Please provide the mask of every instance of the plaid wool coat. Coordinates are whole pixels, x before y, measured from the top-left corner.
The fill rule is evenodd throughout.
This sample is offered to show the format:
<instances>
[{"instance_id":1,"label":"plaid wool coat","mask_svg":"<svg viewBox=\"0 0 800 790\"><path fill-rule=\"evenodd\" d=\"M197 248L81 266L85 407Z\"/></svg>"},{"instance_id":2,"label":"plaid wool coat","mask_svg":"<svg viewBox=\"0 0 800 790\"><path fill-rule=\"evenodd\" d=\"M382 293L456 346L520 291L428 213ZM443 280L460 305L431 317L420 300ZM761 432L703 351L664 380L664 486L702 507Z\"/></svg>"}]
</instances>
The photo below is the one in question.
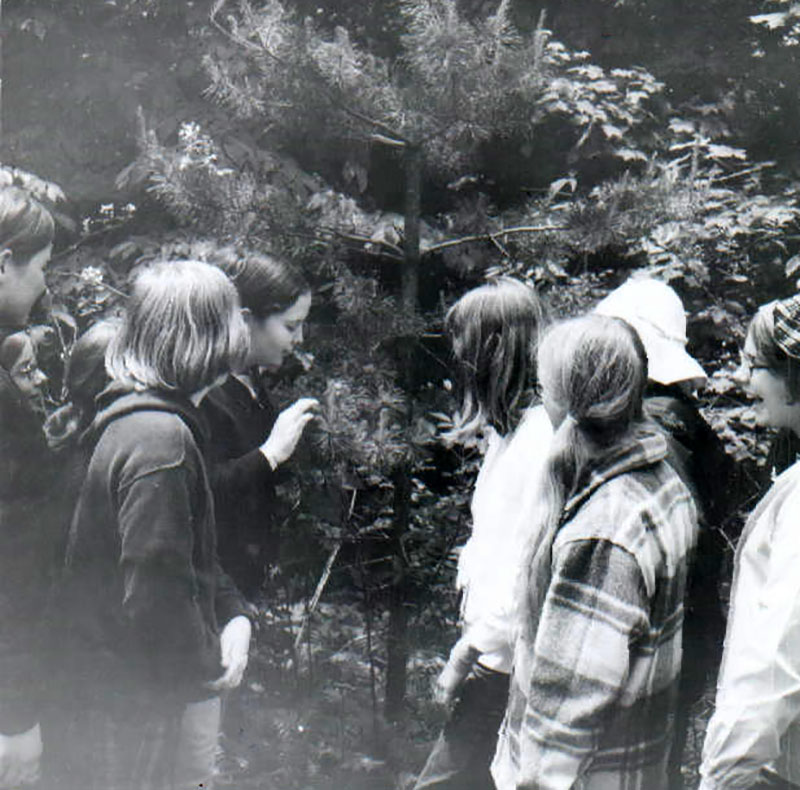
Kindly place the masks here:
<instances>
[{"instance_id":1,"label":"plaid wool coat","mask_svg":"<svg viewBox=\"0 0 800 790\"><path fill-rule=\"evenodd\" d=\"M683 605L688 560L697 536L697 513L689 491L666 461L667 441L655 428L642 428L589 469L577 493L567 503L552 549L552 576L534 632L523 622L517 639L508 711L501 730L492 771L498 790L587 790L657 790L666 786L666 768L681 660Z\"/></svg>"}]
</instances>

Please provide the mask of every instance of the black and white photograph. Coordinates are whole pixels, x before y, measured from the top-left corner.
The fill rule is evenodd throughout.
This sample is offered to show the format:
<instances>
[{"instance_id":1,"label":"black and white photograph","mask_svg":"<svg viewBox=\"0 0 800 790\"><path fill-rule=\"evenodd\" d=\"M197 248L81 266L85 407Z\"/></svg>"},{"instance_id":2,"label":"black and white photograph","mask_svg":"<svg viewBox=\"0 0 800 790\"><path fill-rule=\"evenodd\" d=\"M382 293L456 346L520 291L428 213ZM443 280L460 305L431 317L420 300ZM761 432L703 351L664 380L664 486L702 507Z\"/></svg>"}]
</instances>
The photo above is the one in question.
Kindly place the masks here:
<instances>
[{"instance_id":1,"label":"black and white photograph","mask_svg":"<svg viewBox=\"0 0 800 790\"><path fill-rule=\"evenodd\" d=\"M0 790L800 790L800 1L775 0L0 0Z\"/></svg>"}]
</instances>

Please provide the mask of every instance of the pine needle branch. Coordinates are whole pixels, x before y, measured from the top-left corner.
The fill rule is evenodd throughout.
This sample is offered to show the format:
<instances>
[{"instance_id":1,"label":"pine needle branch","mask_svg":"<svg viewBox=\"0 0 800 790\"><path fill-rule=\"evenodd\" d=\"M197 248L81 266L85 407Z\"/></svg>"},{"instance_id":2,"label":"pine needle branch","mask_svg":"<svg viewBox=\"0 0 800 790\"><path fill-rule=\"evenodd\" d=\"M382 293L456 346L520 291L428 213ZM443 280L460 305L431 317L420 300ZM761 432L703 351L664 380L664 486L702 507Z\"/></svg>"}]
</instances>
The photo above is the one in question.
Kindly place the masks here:
<instances>
[{"instance_id":1,"label":"pine needle branch","mask_svg":"<svg viewBox=\"0 0 800 790\"><path fill-rule=\"evenodd\" d=\"M314 77L315 81L335 108L354 119L377 130L382 133L380 141L398 147L408 144L407 140L395 129L383 122L369 116L342 102L324 80ZM292 68L289 64L270 49L262 37L259 37L259 45L252 42L228 29L217 20L217 16L225 5L228 0L218 0L210 11L209 18L212 25L230 40L244 47L255 54L263 54L271 60L284 68Z\"/></svg>"}]
</instances>

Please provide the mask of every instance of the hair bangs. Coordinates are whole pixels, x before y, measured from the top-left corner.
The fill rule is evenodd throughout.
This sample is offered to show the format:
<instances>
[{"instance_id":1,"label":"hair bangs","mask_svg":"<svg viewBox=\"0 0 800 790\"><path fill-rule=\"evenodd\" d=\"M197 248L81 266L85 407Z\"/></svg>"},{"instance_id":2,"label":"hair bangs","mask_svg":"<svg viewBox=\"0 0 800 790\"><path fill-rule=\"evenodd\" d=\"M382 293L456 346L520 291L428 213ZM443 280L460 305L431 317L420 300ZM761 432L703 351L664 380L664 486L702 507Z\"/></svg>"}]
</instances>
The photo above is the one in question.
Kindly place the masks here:
<instances>
[{"instance_id":1,"label":"hair bangs","mask_svg":"<svg viewBox=\"0 0 800 790\"><path fill-rule=\"evenodd\" d=\"M109 348L108 368L114 378L138 389L152 388L176 391L189 395L213 384L226 374L243 366L248 350L248 337L235 289L226 276L215 266L195 261L175 261L155 264L141 271L135 281L122 329Z\"/></svg>"},{"instance_id":2,"label":"hair bangs","mask_svg":"<svg viewBox=\"0 0 800 790\"><path fill-rule=\"evenodd\" d=\"M755 346L757 354L762 357L768 369L785 381L789 394L793 401L800 401L800 361L796 360L787 354L778 344L775 337L774 316L774 309L777 302L773 301L761 307L751 321L748 332Z\"/></svg>"}]
</instances>

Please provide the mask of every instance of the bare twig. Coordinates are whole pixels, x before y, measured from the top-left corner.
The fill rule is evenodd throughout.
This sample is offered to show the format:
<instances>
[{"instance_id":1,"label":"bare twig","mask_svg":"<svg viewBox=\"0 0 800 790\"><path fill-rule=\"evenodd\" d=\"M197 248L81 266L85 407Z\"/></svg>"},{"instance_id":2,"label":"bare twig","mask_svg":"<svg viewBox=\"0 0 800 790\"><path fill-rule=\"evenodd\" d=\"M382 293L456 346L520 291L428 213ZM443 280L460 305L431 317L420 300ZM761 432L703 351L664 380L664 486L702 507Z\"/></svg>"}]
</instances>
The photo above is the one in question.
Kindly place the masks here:
<instances>
[{"instance_id":1,"label":"bare twig","mask_svg":"<svg viewBox=\"0 0 800 790\"><path fill-rule=\"evenodd\" d=\"M93 241L121 228L124 225L124 221L118 224L106 226L96 231L89 233L82 237L76 242L64 249L52 255L51 262L59 260L69 255L88 242Z\"/></svg>"},{"instance_id":2,"label":"bare twig","mask_svg":"<svg viewBox=\"0 0 800 790\"><path fill-rule=\"evenodd\" d=\"M214 27L229 39L252 51L259 52L263 50L269 55L276 57L265 47L260 47L254 43L230 31L217 21L217 16L225 5L227 0L217 0L209 13L209 20Z\"/></svg>"},{"instance_id":3,"label":"bare twig","mask_svg":"<svg viewBox=\"0 0 800 790\"><path fill-rule=\"evenodd\" d=\"M497 239L505 237L509 235L529 233L539 233L553 231L564 231L570 228L564 225L545 225L543 226L522 226L509 228L493 233L480 234L462 237L439 243L423 249L421 254L429 254L440 251L444 249L469 243L484 241L490 241L497 245Z\"/></svg>"},{"instance_id":4,"label":"bare twig","mask_svg":"<svg viewBox=\"0 0 800 790\"><path fill-rule=\"evenodd\" d=\"M492 242L504 258L511 258L507 250L499 241L493 233L490 237Z\"/></svg>"},{"instance_id":5,"label":"bare twig","mask_svg":"<svg viewBox=\"0 0 800 790\"><path fill-rule=\"evenodd\" d=\"M333 235L343 240L355 242L366 245L377 245L392 253L389 257L399 260L403 260L404 258L402 249L396 245L381 239L374 239L356 234L346 233L333 228L320 228L321 232Z\"/></svg>"},{"instance_id":6,"label":"bare twig","mask_svg":"<svg viewBox=\"0 0 800 790\"><path fill-rule=\"evenodd\" d=\"M747 169L724 176L718 178L714 178L709 181L715 184L724 182L757 172L770 167L774 167L776 163L770 162L764 162L766 163L761 163Z\"/></svg>"},{"instance_id":7,"label":"bare twig","mask_svg":"<svg viewBox=\"0 0 800 790\"><path fill-rule=\"evenodd\" d=\"M342 545L342 541L338 540L330 554L311 600L306 610L294 642L294 650L297 651L301 644L309 621L317 606L331 573L333 565L340 550Z\"/></svg>"},{"instance_id":8,"label":"bare twig","mask_svg":"<svg viewBox=\"0 0 800 790\"><path fill-rule=\"evenodd\" d=\"M306 610L305 615L295 639L294 648L296 653L302 640L303 635L310 618L316 609L318 605L325 587L332 572L333 565L344 542L344 538L342 535L337 541L329 556L312 598ZM352 517L354 512L357 494L357 489L353 489L347 516L345 521L349 522Z\"/></svg>"},{"instance_id":9,"label":"bare twig","mask_svg":"<svg viewBox=\"0 0 800 790\"><path fill-rule=\"evenodd\" d=\"M406 142L404 140L400 140L380 134L376 133L370 136L371 141L380 143L388 146L401 148L406 146Z\"/></svg>"}]
</instances>

